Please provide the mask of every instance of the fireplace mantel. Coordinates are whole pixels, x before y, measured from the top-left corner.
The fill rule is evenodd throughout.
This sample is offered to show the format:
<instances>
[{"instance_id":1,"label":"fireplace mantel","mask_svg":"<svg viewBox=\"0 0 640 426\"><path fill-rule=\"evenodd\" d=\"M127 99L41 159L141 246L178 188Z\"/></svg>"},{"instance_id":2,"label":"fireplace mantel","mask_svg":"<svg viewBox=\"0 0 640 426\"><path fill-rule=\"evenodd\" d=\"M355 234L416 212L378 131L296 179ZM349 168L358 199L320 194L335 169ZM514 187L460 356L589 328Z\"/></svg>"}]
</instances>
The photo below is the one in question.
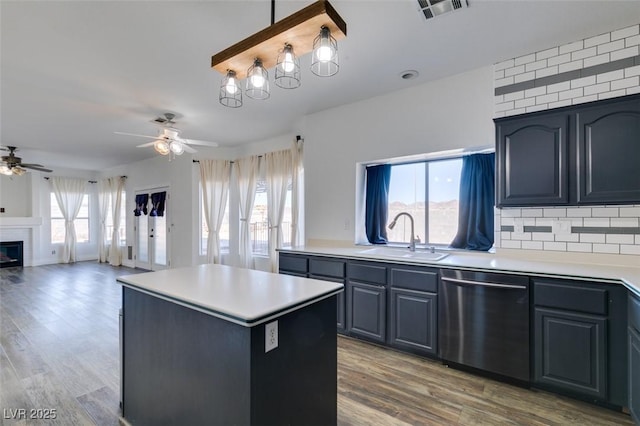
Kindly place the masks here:
<instances>
[{"instance_id":1,"label":"fireplace mantel","mask_svg":"<svg viewBox=\"0 0 640 426\"><path fill-rule=\"evenodd\" d=\"M42 217L0 217L0 228L31 228L42 225Z\"/></svg>"}]
</instances>

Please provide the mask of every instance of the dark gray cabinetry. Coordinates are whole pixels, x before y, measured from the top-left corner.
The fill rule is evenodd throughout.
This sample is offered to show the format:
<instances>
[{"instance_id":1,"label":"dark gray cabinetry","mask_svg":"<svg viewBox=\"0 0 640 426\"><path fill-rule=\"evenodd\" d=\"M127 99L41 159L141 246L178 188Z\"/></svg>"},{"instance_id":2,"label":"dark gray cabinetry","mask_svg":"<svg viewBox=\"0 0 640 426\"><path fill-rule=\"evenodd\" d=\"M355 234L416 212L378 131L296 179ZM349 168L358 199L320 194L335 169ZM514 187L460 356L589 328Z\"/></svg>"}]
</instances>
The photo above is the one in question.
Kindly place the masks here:
<instances>
[{"instance_id":1,"label":"dark gray cabinetry","mask_svg":"<svg viewBox=\"0 0 640 426\"><path fill-rule=\"evenodd\" d=\"M625 329L626 315L625 291L621 286L596 283L534 278L534 360L533 379L534 385L596 402L605 402L625 407L627 398L626 357L626 337L619 331Z\"/></svg>"},{"instance_id":2,"label":"dark gray cabinetry","mask_svg":"<svg viewBox=\"0 0 640 426\"><path fill-rule=\"evenodd\" d=\"M349 262L347 266L347 295L346 299L347 307L347 330L350 335L381 343L386 343L386 301L387 267L379 266L372 262Z\"/></svg>"},{"instance_id":3,"label":"dark gray cabinetry","mask_svg":"<svg viewBox=\"0 0 640 426\"><path fill-rule=\"evenodd\" d=\"M637 160L640 156L640 94L622 97L495 120L496 130L496 203L497 207L602 204L635 204L640 202L640 175L637 170Z\"/></svg>"},{"instance_id":4,"label":"dark gray cabinetry","mask_svg":"<svg viewBox=\"0 0 640 426\"><path fill-rule=\"evenodd\" d=\"M279 253L279 273L283 274L296 276L307 277L308 271L308 257L304 255L298 255Z\"/></svg>"},{"instance_id":5,"label":"dark gray cabinetry","mask_svg":"<svg viewBox=\"0 0 640 426\"><path fill-rule=\"evenodd\" d=\"M577 127L579 180L578 203L634 202L640 199L640 173L638 169L638 161L640 157L640 100L636 99L583 108L576 112L576 123Z\"/></svg>"},{"instance_id":6,"label":"dark gray cabinetry","mask_svg":"<svg viewBox=\"0 0 640 426\"><path fill-rule=\"evenodd\" d=\"M637 425L640 424L640 299L629 292L628 301L628 375L629 379L628 394L628 405L630 413Z\"/></svg>"},{"instance_id":7,"label":"dark gray cabinetry","mask_svg":"<svg viewBox=\"0 0 640 426\"><path fill-rule=\"evenodd\" d=\"M497 141L496 154L497 169L496 174L496 202L498 206L554 205L565 204L569 201L568 190L569 160L569 114L548 113L526 118L522 117L504 121L496 122L496 137Z\"/></svg>"},{"instance_id":8,"label":"dark gray cabinetry","mask_svg":"<svg viewBox=\"0 0 640 426\"><path fill-rule=\"evenodd\" d=\"M414 268L407 266L390 266L389 271L390 280L389 309L389 341L392 346L411 352L424 355L437 355L437 291L438 273L436 269L422 268Z\"/></svg>"}]
</instances>

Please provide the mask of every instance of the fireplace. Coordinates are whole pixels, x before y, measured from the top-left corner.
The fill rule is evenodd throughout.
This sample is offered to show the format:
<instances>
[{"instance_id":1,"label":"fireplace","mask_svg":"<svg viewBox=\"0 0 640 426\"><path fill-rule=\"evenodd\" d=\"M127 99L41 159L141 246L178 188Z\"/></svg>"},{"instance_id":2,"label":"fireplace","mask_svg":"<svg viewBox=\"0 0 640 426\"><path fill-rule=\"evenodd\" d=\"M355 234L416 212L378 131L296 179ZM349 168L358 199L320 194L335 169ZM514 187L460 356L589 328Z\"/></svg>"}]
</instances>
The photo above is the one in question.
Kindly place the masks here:
<instances>
[{"instance_id":1,"label":"fireplace","mask_svg":"<svg viewBox=\"0 0 640 426\"><path fill-rule=\"evenodd\" d=\"M15 267L23 267L23 241L12 241L10 242L0 242L0 268Z\"/></svg>"}]
</instances>

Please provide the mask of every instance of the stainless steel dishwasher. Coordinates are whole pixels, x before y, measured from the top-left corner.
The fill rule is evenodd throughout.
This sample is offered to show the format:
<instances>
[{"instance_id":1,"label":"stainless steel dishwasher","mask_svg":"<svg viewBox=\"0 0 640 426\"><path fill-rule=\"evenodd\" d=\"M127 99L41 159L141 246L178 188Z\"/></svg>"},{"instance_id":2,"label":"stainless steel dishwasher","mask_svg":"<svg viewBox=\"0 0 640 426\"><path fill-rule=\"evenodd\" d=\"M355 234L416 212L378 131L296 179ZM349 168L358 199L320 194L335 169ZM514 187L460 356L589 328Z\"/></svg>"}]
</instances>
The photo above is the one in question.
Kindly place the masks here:
<instances>
[{"instance_id":1,"label":"stainless steel dishwasher","mask_svg":"<svg viewBox=\"0 0 640 426\"><path fill-rule=\"evenodd\" d=\"M438 296L439 340L439 354L445 364L471 367L506 377L526 382L530 381L529 338L529 279L525 276L469 271L451 270L442 269Z\"/></svg>"}]
</instances>

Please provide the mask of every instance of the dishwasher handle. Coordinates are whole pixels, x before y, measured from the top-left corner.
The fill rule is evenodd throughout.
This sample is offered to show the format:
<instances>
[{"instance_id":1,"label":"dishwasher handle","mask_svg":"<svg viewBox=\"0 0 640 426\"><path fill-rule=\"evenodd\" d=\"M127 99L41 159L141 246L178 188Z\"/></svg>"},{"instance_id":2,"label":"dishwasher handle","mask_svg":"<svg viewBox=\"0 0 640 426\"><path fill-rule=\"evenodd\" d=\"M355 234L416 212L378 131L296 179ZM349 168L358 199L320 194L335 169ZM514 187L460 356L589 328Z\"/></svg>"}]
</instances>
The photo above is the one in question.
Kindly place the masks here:
<instances>
[{"instance_id":1,"label":"dishwasher handle","mask_svg":"<svg viewBox=\"0 0 640 426\"><path fill-rule=\"evenodd\" d=\"M455 278L441 277L441 281L448 282L455 284L471 285L488 287L510 289L527 289L527 287L522 285L500 284L498 283L484 282Z\"/></svg>"}]
</instances>

